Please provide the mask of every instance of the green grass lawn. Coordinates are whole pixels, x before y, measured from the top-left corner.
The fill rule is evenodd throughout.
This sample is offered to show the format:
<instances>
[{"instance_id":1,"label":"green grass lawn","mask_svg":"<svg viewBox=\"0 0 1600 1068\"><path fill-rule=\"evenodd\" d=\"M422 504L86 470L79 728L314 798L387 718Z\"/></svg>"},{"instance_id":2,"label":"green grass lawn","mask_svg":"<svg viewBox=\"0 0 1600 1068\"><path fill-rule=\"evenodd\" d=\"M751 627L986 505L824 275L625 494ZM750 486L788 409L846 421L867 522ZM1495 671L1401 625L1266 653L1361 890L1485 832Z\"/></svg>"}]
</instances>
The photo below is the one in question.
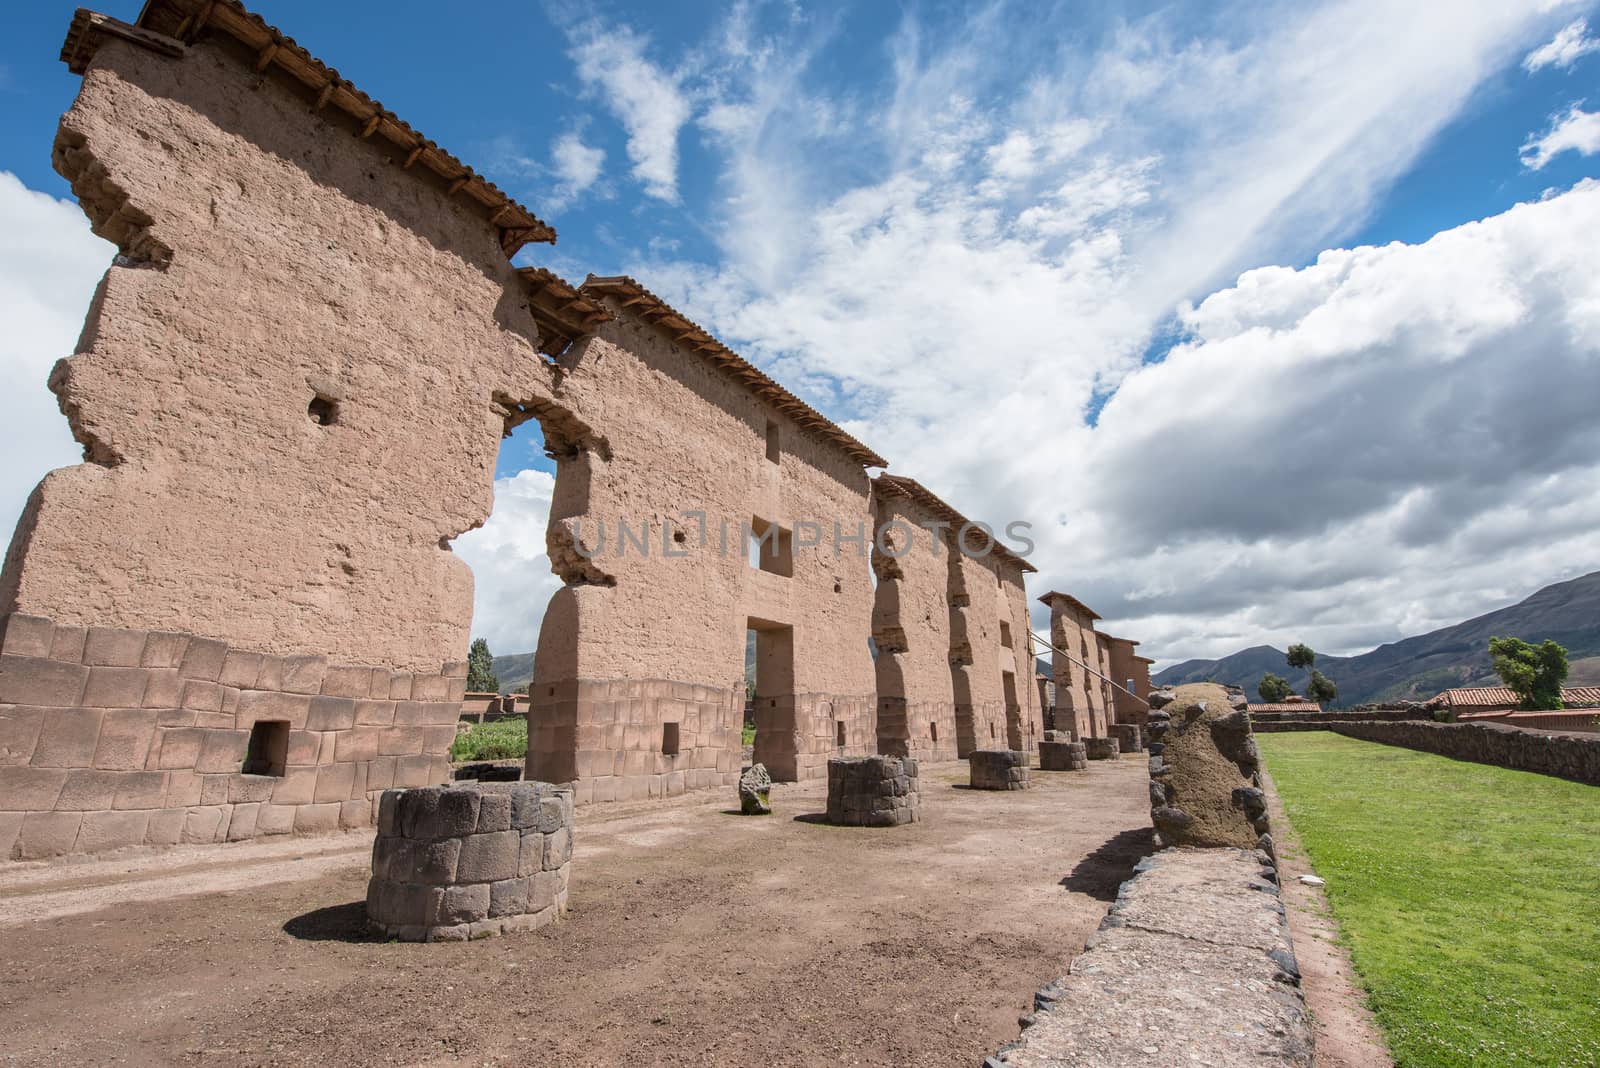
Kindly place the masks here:
<instances>
[{"instance_id":1,"label":"green grass lawn","mask_svg":"<svg viewBox=\"0 0 1600 1068\"><path fill-rule=\"evenodd\" d=\"M528 737L527 718L519 715L496 721L474 725L457 736L451 747L450 756L453 761L482 761L521 758L526 756Z\"/></svg>"},{"instance_id":2,"label":"green grass lawn","mask_svg":"<svg viewBox=\"0 0 1600 1068\"><path fill-rule=\"evenodd\" d=\"M1600 1065L1600 788L1316 732L1258 735L1259 744L1294 828L1319 875L1398 1066Z\"/></svg>"}]
</instances>

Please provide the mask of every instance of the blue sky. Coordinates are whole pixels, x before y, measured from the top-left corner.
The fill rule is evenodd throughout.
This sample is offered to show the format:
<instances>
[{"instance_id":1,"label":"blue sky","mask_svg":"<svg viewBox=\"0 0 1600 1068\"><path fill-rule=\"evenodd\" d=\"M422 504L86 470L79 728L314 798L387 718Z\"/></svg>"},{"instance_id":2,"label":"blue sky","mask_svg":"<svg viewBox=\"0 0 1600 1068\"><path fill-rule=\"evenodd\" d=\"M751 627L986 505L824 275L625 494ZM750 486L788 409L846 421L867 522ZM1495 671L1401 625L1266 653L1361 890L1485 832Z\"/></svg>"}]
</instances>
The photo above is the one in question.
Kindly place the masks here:
<instances>
[{"instance_id":1,"label":"blue sky","mask_svg":"<svg viewBox=\"0 0 1600 1068\"><path fill-rule=\"evenodd\" d=\"M1505 533L1506 480L1519 476L1546 515L1565 514L1595 471L1586 445L1550 442L1563 461L1481 477L1508 445L1489 433L1448 462L1429 458L1447 411L1506 418L1476 386L1559 334L1535 313L1572 316L1580 280L1545 274L1566 252L1547 241L1526 263L1516 237L1546 216L1576 213L1599 164L1590 110L1600 108L1595 2L1264 2L1101 4L645 4L483 3L442 14L433 4L259 0L253 8L419 129L478 168L558 227L560 244L522 254L569 276L631 272L965 511L1041 527L1040 584L1071 588L1164 659L1310 635L1331 651L1350 651L1455 619L1600 563L1585 534ZM46 2L8 12L0 50L0 166L37 194L69 196L49 166L50 139L77 83L55 57L74 5ZM528 647L537 616L504 607L539 599L541 542L504 526L538 527L550 471L529 426L502 449L497 517L458 548L480 553L480 616L500 646ZM1407 354L1450 350L1470 329L1441 317L1432 339L1402 309L1452 299L1442 277L1462 293L1497 277L1520 294L1523 313L1483 327L1486 353L1404 380ZM1202 472L1169 460L1152 428L1182 424L1138 405L1210 405L1238 420L1236 450ZM1161 532L1145 518L1137 487L1183 499L1190 485L1206 491L1193 526ZM1580 375L1593 355L1587 334L1572 326L1545 369ZM1438 259L1453 237L1482 257L1471 276ZM1401 388L1418 391L1415 403L1370 426ZM1393 241L1410 249L1365 258L1340 251ZM63 282L57 318L69 321L79 297ZM42 228L55 209L21 200ZM1443 584L1469 565L1492 577ZM1399 316L1388 331L1366 332L1376 315ZM1349 349L1338 368L1325 366L1329 345ZM105 9L132 20L132 0ZM1508 211L1545 200L1545 214ZM1416 513L1448 516L1435 530Z\"/></svg>"}]
</instances>

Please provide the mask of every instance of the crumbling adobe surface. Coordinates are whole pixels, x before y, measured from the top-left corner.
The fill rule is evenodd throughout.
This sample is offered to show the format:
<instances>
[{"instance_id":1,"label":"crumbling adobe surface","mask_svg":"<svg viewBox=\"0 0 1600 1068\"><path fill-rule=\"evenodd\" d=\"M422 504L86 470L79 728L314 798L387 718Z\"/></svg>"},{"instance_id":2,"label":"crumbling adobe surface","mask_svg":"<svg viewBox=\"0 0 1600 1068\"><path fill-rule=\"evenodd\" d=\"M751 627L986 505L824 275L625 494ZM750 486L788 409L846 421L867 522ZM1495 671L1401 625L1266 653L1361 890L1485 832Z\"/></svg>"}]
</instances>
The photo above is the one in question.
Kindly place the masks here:
<instances>
[{"instance_id":1,"label":"crumbling adobe surface","mask_svg":"<svg viewBox=\"0 0 1600 1068\"><path fill-rule=\"evenodd\" d=\"M96 294L75 356L58 364L49 381L85 450L85 464L51 472L34 493L12 543L0 585L0 611L49 617L59 623L181 631L272 654L317 653L342 661L429 672L465 653L473 577L446 542L485 521L491 508L492 473L509 403L560 411L516 273L480 213L419 183L378 140L363 141L334 109L319 113L275 72L257 76L227 38L207 36L176 58L110 37L95 52L57 138L53 160L98 230L122 249Z\"/></svg>"},{"instance_id":2,"label":"crumbling adobe surface","mask_svg":"<svg viewBox=\"0 0 1600 1068\"><path fill-rule=\"evenodd\" d=\"M1150 755L1152 821L1167 845L1272 848L1259 769L1259 756L1242 696L1211 682L1182 685L1169 695L1153 702Z\"/></svg>"}]
</instances>

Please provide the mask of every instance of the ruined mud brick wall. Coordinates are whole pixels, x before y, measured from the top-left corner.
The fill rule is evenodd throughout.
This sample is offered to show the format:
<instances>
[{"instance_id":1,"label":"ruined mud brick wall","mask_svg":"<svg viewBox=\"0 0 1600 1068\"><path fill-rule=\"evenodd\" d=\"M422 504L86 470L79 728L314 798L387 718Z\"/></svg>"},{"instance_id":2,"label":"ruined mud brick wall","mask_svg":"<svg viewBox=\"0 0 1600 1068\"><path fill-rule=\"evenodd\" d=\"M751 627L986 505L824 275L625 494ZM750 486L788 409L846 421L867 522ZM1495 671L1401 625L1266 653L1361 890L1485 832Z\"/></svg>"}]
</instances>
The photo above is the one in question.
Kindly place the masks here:
<instances>
[{"instance_id":1,"label":"ruined mud brick wall","mask_svg":"<svg viewBox=\"0 0 1600 1068\"><path fill-rule=\"evenodd\" d=\"M31 859L133 846L234 841L277 834L321 832L370 826L377 794L392 787L414 787L449 779L448 752L465 686L466 662L452 663L442 675L331 663L325 656L264 654L178 633L95 627L15 614L0 621L0 858Z\"/></svg>"},{"instance_id":2,"label":"ruined mud brick wall","mask_svg":"<svg viewBox=\"0 0 1600 1068\"><path fill-rule=\"evenodd\" d=\"M1110 642L1105 635L1095 632L1093 639L1096 660L1091 663L1099 673L1098 684L1098 692L1104 725L1103 731L1108 737L1111 733L1111 725L1115 720L1115 707L1114 694L1116 687L1112 680Z\"/></svg>"},{"instance_id":3,"label":"ruined mud brick wall","mask_svg":"<svg viewBox=\"0 0 1600 1068\"><path fill-rule=\"evenodd\" d=\"M841 825L882 827L902 825L920 820L919 768L916 759L885 756L872 756L861 758L833 758L827 762L828 793L826 814L828 822Z\"/></svg>"},{"instance_id":4,"label":"ruined mud brick wall","mask_svg":"<svg viewBox=\"0 0 1600 1068\"><path fill-rule=\"evenodd\" d=\"M1493 722L1465 723L1438 723L1430 721L1387 722L1367 720L1327 724L1319 728L1357 739L1408 748L1452 758L1559 777L1600 787L1600 737L1531 731Z\"/></svg>"},{"instance_id":5,"label":"ruined mud brick wall","mask_svg":"<svg viewBox=\"0 0 1600 1068\"><path fill-rule=\"evenodd\" d=\"M1213 683L1187 684L1154 699L1150 717L1150 788L1153 823L1165 845L1176 846L1259 848L1273 852L1257 749L1243 695Z\"/></svg>"},{"instance_id":6,"label":"ruined mud brick wall","mask_svg":"<svg viewBox=\"0 0 1600 1068\"><path fill-rule=\"evenodd\" d=\"M898 480L880 476L874 480L874 501L877 531L871 563L877 578L872 631L876 647L877 753L939 761L956 760L958 735L950 659L949 555L955 550L951 539L934 525L942 519L912 497Z\"/></svg>"},{"instance_id":7,"label":"ruined mud brick wall","mask_svg":"<svg viewBox=\"0 0 1600 1068\"><path fill-rule=\"evenodd\" d=\"M466 650L473 577L446 542L483 522L491 511L493 471L508 405L550 406L553 371L536 350L538 331L484 196L506 213L527 215L472 175L454 198L426 162L406 169L413 132L383 112L370 131L344 107L365 100L344 82L327 106L283 65L297 50L278 44L265 59L219 28L160 52L77 24L66 57L84 74L79 95L62 119L52 158L96 229L121 250L96 294L75 355L56 366L49 382L86 453L84 464L51 472L32 495L14 537L0 584L0 612L16 611L68 624L182 631L268 654L325 654L335 661L431 672ZM144 17L166 26L202 4L157 0ZM211 16L250 26L250 17L225 2Z\"/></svg>"},{"instance_id":8,"label":"ruined mud brick wall","mask_svg":"<svg viewBox=\"0 0 1600 1068\"><path fill-rule=\"evenodd\" d=\"M1205 1050L1205 1063L1220 1066L1311 1066L1314 1062L1314 1034L1303 996L1289 927L1271 860L1259 852L1230 849L1168 850L1142 860L1083 953L1073 960L1068 973L1038 991L1020 1037L983 1063L1008 1068L1054 1068L1061 1065L1149 1066L1188 1063Z\"/></svg>"},{"instance_id":9,"label":"ruined mud brick wall","mask_svg":"<svg viewBox=\"0 0 1600 1068\"><path fill-rule=\"evenodd\" d=\"M1134 693L1147 702L1152 690L1152 685L1150 675L1150 668L1156 661L1152 658L1136 655L1132 657L1134 672ZM1148 705L1144 703L1137 703L1138 715L1143 716L1148 712ZM1144 720L1139 720L1142 726Z\"/></svg>"},{"instance_id":10,"label":"ruined mud brick wall","mask_svg":"<svg viewBox=\"0 0 1600 1068\"><path fill-rule=\"evenodd\" d=\"M553 401L554 368L538 354L539 331L509 254L552 230L233 1L151 0L135 28L80 10L62 54L84 81L58 132L53 160L98 232L120 250L93 299L76 354L56 365L49 382L85 454L84 464L51 472L30 497L0 575L6 651L0 669L0 822L6 855L27 856L370 825L376 790L440 780L463 689L472 581L446 541L487 518L498 439L510 424L538 412L558 449L592 446L581 423Z\"/></svg>"},{"instance_id":11,"label":"ruined mud brick wall","mask_svg":"<svg viewBox=\"0 0 1600 1068\"><path fill-rule=\"evenodd\" d=\"M1100 617L1076 598L1055 591L1039 597L1051 610L1052 669L1056 694L1056 730L1069 730L1076 740L1105 736L1108 720L1103 681L1086 670L1085 666L1099 670L1100 657L1093 624Z\"/></svg>"},{"instance_id":12,"label":"ruined mud brick wall","mask_svg":"<svg viewBox=\"0 0 1600 1068\"><path fill-rule=\"evenodd\" d=\"M572 790L534 782L467 784L386 791L381 795L366 904L369 925L382 935L405 941L462 941L534 929L559 920L568 906L574 803Z\"/></svg>"},{"instance_id":13,"label":"ruined mud brick wall","mask_svg":"<svg viewBox=\"0 0 1600 1068\"><path fill-rule=\"evenodd\" d=\"M563 392L611 447L558 462L548 541L553 570L565 580L543 617L530 698L530 778L576 782L579 802L672 794L691 787L734 785L740 769L746 627L758 629L755 757L779 781L822 777L829 757L872 752L876 747L874 670L868 646L873 602L868 553L872 532L866 465L885 462L794 399L631 279L590 279L581 290L612 317L561 355ZM785 528L787 549L765 570L750 566L742 531L757 520ZM649 547L623 542L622 523ZM835 553L834 523L850 541ZM799 522L827 527L816 539Z\"/></svg>"},{"instance_id":14,"label":"ruined mud brick wall","mask_svg":"<svg viewBox=\"0 0 1600 1068\"><path fill-rule=\"evenodd\" d=\"M980 556L986 542L981 531L974 530L968 539L969 552L948 555L951 652L950 663L956 704L958 753L964 757L977 749L1001 746L1027 751L1036 750L1043 728L1031 680L1031 658L1028 652L1025 573L1034 569L999 546Z\"/></svg>"},{"instance_id":15,"label":"ruined mud brick wall","mask_svg":"<svg viewBox=\"0 0 1600 1068\"><path fill-rule=\"evenodd\" d=\"M1106 635L1105 640L1109 658L1108 674L1113 681L1110 685L1112 704L1113 722L1120 724L1144 724L1148 705L1139 697L1148 697L1148 675L1145 671L1146 694L1140 694L1138 688L1141 666L1136 661L1135 648L1140 644L1134 640Z\"/></svg>"}]
</instances>

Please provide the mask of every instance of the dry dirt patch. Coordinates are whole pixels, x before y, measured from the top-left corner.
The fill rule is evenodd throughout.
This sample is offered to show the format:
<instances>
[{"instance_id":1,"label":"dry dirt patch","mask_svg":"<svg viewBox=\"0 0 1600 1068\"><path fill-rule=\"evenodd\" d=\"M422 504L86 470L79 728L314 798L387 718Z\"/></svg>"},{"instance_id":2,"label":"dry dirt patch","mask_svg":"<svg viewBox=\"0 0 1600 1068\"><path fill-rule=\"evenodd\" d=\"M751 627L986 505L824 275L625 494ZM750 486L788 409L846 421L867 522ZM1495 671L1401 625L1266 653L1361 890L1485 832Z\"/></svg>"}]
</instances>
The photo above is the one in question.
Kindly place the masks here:
<instances>
[{"instance_id":1,"label":"dry dirt patch","mask_svg":"<svg viewBox=\"0 0 1600 1068\"><path fill-rule=\"evenodd\" d=\"M580 809L570 922L537 933L465 945L384 945L361 936L367 856L361 839L303 840L276 854L224 850L205 857L142 858L105 865L60 865L0 878L0 916L53 915L0 925L0 1026L3 1063L364 1064L864 1064L971 1065L1012 1037L1035 989L1065 970L1137 859L1150 849L1144 761L1096 763L1087 773L1037 773L1031 791L992 794L964 789L965 765L934 765L923 773L925 822L897 829L835 828L793 818L823 809L823 784L777 787L772 818L729 815L733 793Z\"/></svg>"}]
</instances>

